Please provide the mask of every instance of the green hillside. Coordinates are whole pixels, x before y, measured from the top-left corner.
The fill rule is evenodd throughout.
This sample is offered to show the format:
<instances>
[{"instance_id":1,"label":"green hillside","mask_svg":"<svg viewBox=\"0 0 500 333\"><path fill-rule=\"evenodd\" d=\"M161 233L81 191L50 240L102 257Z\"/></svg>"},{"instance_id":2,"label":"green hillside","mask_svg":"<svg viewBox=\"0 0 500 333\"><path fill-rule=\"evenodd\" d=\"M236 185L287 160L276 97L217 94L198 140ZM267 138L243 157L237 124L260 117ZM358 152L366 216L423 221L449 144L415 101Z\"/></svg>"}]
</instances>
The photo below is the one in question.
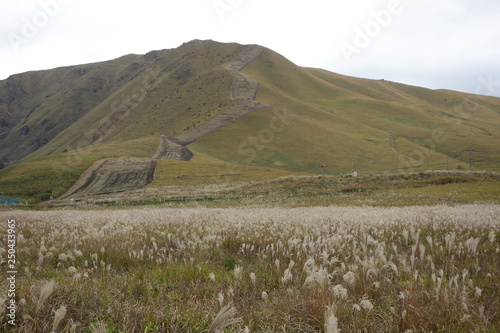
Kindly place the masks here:
<instances>
[{"instance_id":1,"label":"green hillside","mask_svg":"<svg viewBox=\"0 0 500 333\"><path fill-rule=\"evenodd\" d=\"M180 134L202 123L233 105L230 97L231 75L220 66L237 56L239 47L236 43L218 46L214 44L205 45L195 41L186 44L174 50L150 52L134 65L144 67L142 71L77 121L63 131L51 142L29 157L31 159L56 152L58 153L80 146L109 141L134 139L155 133L173 136Z\"/></svg>"},{"instance_id":2,"label":"green hillside","mask_svg":"<svg viewBox=\"0 0 500 333\"><path fill-rule=\"evenodd\" d=\"M12 76L6 80L0 82L0 154L3 165L14 163L49 143L63 130L83 117L88 111L95 107L105 98L116 91L122 81L128 81L141 70L132 70L129 65L136 60L138 56L127 56L116 60L103 63L62 68L46 71L30 72Z\"/></svg>"},{"instance_id":3,"label":"green hillside","mask_svg":"<svg viewBox=\"0 0 500 333\"><path fill-rule=\"evenodd\" d=\"M320 165L328 165L327 172L337 173L355 170L366 172L417 170L468 167L469 156L466 149L474 148L474 168L479 169L499 170L500 160L498 128L500 124L500 99L447 91L436 91L389 82L346 77L318 69L300 68L274 52L267 50L245 68L244 73L260 83L257 100L273 107L247 115L244 120L221 129L194 143L192 147L223 160L265 166L272 166L294 171L319 172ZM284 110L288 113L287 123L281 131L270 131L273 118ZM228 143L227 137L233 138Z\"/></svg>"},{"instance_id":4,"label":"green hillside","mask_svg":"<svg viewBox=\"0 0 500 333\"><path fill-rule=\"evenodd\" d=\"M343 174L354 170L364 173L421 171L431 169L468 169L471 155L473 170L500 171L499 131L500 121L500 99L442 90L433 90L380 80L369 80L344 76L319 69L299 67L271 50L259 47L194 40L175 49L149 52L145 55L130 55L110 61L14 75L0 84L0 190L23 197L59 195L69 188L87 168L100 159L120 156L153 157L160 142L160 135L173 139L204 127L203 135L186 135L196 140L187 146L195 155L191 162L162 162L158 164L158 177L151 186L164 186L172 182L181 184L183 175L197 173L202 177L194 182L206 182L211 172L221 174L239 164L252 167L241 168L241 179L250 180L253 171L258 179L280 177L284 170L293 172ZM241 108L246 97L240 91L256 84L255 107L244 112L241 118L229 116L228 110Z\"/></svg>"}]
</instances>

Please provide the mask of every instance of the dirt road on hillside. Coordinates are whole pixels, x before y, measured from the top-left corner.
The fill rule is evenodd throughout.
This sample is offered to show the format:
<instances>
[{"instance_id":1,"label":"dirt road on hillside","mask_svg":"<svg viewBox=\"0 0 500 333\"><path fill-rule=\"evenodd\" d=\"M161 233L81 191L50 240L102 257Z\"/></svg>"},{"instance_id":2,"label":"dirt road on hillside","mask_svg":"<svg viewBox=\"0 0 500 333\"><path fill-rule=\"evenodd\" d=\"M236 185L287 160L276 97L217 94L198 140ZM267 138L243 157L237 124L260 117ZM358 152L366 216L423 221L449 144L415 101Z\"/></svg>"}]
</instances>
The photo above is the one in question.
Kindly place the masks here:
<instances>
[{"instance_id":1,"label":"dirt road on hillside","mask_svg":"<svg viewBox=\"0 0 500 333\"><path fill-rule=\"evenodd\" d=\"M172 160L189 161L194 155L189 149L182 145L171 140L173 139L165 136L162 136L160 145L157 151L153 157L154 160L166 160L164 159Z\"/></svg>"},{"instance_id":2,"label":"dirt road on hillside","mask_svg":"<svg viewBox=\"0 0 500 333\"><path fill-rule=\"evenodd\" d=\"M263 52L263 47L259 46L248 46L247 51L239 58L223 66L233 75L232 92L232 99L241 101L229 109L203 123L192 130L172 138L173 141L185 146L197 140L213 131L236 121L247 114L267 107L265 104L255 101L259 83L252 80L240 72L247 64L259 56Z\"/></svg>"},{"instance_id":3,"label":"dirt road on hillside","mask_svg":"<svg viewBox=\"0 0 500 333\"><path fill-rule=\"evenodd\" d=\"M263 50L261 46L248 46L246 51L239 59L223 65L233 75L232 94L232 100L239 100L239 103L188 132L171 138L162 135L160 144L152 159L143 158L123 157L111 159L106 159L95 162L90 168L83 173L79 179L60 199L78 198L89 197L108 194L140 189L153 181L157 161L166 159L188 161L193 157L193 153L185 146L219 128L234 122L246 114L265 108L267 105L255 101L259 82L254 81L239 72L246 66L246 65L260 55Z\"/></svg>"}]
</instances>

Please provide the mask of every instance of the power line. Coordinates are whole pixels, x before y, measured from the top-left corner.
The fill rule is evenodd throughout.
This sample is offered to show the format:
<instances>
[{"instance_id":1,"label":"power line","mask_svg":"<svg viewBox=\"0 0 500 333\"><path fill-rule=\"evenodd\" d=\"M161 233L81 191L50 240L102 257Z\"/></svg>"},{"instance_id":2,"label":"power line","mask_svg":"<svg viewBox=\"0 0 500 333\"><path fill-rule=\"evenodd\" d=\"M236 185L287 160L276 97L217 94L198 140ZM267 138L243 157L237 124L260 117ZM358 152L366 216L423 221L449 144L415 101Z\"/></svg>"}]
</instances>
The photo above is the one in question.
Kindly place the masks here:
<instances>
[{"instance_id":1,"label":"power line","mask_svg":"<svg viewBox=\"0 0 500 333\"><path fill-rule=\"evenodd\" d=\"M465 150L469 152L469 171L471 171L472 167L472 152L476 150L470 148Z\"/></svg>"}]
</instances>

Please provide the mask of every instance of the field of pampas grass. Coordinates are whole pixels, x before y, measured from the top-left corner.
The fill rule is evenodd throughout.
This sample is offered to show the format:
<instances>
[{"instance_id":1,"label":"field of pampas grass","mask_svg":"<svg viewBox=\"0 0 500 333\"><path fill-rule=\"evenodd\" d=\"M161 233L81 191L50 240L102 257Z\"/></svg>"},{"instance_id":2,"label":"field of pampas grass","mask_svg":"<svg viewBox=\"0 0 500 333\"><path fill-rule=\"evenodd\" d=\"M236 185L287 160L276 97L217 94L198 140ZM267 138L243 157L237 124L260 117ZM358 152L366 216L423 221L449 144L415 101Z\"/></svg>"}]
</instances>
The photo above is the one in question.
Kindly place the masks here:
<instances>
[{"instance_id":1,"label":"field of pampas grass","mask_svg":"<svg viewBox=\"0 0 500 333\"><path fill-rule=\"evenodd\" d=\"M500 205L491 205L378 208L366 207L145 209L85 211L68 210L48 211L1 211L2 221L15 220L16 262L15 297L8 296L9 282L4 277L0 282L0 332L341 332L498 332L500 325ZM2 277L8 270L8 234L6 226L2 229L0 249ZM7 306L13 298L16 303L15 324L11 325Z\"/></svg>"}]
</instances>

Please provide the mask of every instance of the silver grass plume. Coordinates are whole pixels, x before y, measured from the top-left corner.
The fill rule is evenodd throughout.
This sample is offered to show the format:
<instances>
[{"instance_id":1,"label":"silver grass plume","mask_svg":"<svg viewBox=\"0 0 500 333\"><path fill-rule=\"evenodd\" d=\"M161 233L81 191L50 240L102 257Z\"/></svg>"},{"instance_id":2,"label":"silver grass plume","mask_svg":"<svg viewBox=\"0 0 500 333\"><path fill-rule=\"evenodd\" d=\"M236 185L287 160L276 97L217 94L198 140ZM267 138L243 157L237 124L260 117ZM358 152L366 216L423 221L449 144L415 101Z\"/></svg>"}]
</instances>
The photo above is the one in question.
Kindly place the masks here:
<instances>
[{"instance_id":1,"label":"silver grass plume","mask_svg":"<svg viewBox=\"0 0 500 333\"><path fill-rule=\"evenodd\" d=\"M63 304L58 310L53 310L54 314L54 320L52 328L52 332L56 332L55 331L59 325L59 324L66 314L66 308Z\"/></svg>"},{"instance_id":2,"label":"silver grass plume","mask_svg":"<svg viewBox=\"0 0 500 333\"><path fill-rule=\"evenodd\" d=\"M325 333L339 333L341 329L338 329L338 324L337 319L335 315L335 305L331 305L333 306L328 306L326 307L325 316Z\"/></svg>"},{"instance_id":3,"label":"silver grass plume","mask_svg":"<svg viewBox=\"0 0 500 333\"><path fill-rule=\"evenodd\" d=\"M40 293L36 306L36 312L38 312L41 308L46 299L48 298L53 291L55 286L55 282L52 280L51 280L41 288Z\"/></svg>"},{"instance_id":4,"label":"silver grass plume","mask_svg":"<svg viewBox=\"0 0 500 333\"><path fill-rule=\"evenodd\" d=\"M209 329L208 333L217 333L222 332L225 328L234 324L237 324L242 322L241 318L234 318L237 312L237 310L229 304L221 309L213 321Z\"/></svg>"}]
</instances>

